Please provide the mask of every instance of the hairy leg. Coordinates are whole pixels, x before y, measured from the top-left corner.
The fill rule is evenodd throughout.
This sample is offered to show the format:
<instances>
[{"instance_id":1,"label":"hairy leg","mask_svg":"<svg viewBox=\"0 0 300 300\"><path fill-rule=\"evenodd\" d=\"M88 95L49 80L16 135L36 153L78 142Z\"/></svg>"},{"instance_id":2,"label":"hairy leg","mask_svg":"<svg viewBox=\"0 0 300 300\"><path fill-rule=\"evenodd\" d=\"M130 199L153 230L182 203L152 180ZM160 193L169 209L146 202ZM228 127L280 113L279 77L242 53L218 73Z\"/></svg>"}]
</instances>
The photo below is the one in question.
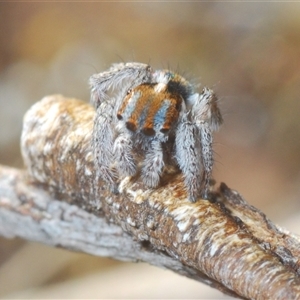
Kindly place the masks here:
<instances>
[{"instance_id":1,"label":"hairy leg","mask_svg":"<svg viewBox=\"0 0 300 300\"><path fill-rule=\"evenodd\" d=\"M176 159L184 175L185 185L189 195L189 199L194 203L200 195L202 171L201 158L200 144L198 132L198 128L187 119L187 115L184 115L181 122L179 123L176 134Z\"/></svg>"},{"instance_id":2,"label":"hairy leg","mask_svg":"<svg viewBox=\"0 0 300 300\"><path fill-rule=\"evenodd\" d=\"M201 146L202 156L202 160L204 168L204 174L202 184L202 196L204 199L208 199L209 188L210 184L209 184L211 176L213 165L213 160L212 139L212 135L211 130L208 124L204 123L199 129L200 134Z\"/></svg>"},{"instance_id":3,"label":"hairy leg","mask_svg":"<svg viewBox=\"0 0 300 300\"><path fill-rule=\"evenodd\" d=\"M117 175L116 171L113 166L113 155L112 151L113 145L113 137L114 133L112 129L111 122L111 113L112 107L105 105L107 103L102 103L97 110L95 119L94 123L93 134L92 147L93 145L94 158L97 171L97 175L99 176L110 185L112 191L117 192L116 180L117 182Z\"/></svg>"},{"instance_id":4,"label":"hairy leg","mask_svg":"<svg viewBox=\"0 0 300 300\"><path fill-rule=\"evenodd\" d=\"M160 177L162 173L164 165L162 144L161 146L161 140L154 139L151 143L145 158L144 164L142 170L142 177L144 184L151 188L154 188L158 186L160 181Z\"/></svg>"},{"instance_id":5,"label":"hairy leg","mask_svg":"<svg viewBox=\"0 0 300 300\"><path fill-rule=\"evenodd\" d=\"M91 102L93 106L97 109L102 101L108 101L117 94L121 97L117 97L117 101L122 101L128 90L133 87L145 82L150 82L152 77L152 72L150 66L140 63L119 63L117 64L113 64L111 68L108 70L91 76L89 81L91 88Z\"/></svg>"},{"instance_id":6,"label":"hairy leg","mask_svg":"<svg viewBox=\"0 0 300 300\"><path fill-rule=\"evenodd\" d=\"M152 71L148 65L139 63L122 63L115 64L107 71L90 76L91 96L91 103L96 109L96 117L94 122L92 146L94 151L95 161L99 176L107 182L111 186L113 191L117 190L116 182L118 178L114 163L113 147L114 145L114 135L116 128L116 111L123 100L128 89L141 83L151 81ZM123 159L121 169L130 173L134 172L132 166L127 167L126 159L128 155L122 156L122 151L119 147L122 143L121 137L116 144L116 154ZM125 146L127 154L129 150Z\"/></svg>"},{"instance_id":7,"label":"hairy leg","mask_svg":"<svg viewBox=\"0 0 300 300\"><path fill-rule=\"evenodd\" d=\"M120 175L127 176L132 176L136 174L137 170L136 163L133 157L132 152L132 135L128 132L121 132L114 142L113 151L115 160L117 164L117 168L120 174Z\"/></svg>"},{"instance_id":8,"label":"hairy leg","mask_svg":"<svg viewBox=\"0 0 300 300\"><path fill-rule=\"evenodd\" d=\"M192 123L197 127L200 141L200 149L199 158L202 162L203 168L203 174L201 178L201 197L207 199L209 195L209 184L211 176L213 164L212 134L212 132L218 129L222 122L222 117L219 109L217 105L217 99L213 91L207 88L204 88L201 94L194 94L193 97L194 103L191 111L191 115Z\"/></svg>"}]
</instances>

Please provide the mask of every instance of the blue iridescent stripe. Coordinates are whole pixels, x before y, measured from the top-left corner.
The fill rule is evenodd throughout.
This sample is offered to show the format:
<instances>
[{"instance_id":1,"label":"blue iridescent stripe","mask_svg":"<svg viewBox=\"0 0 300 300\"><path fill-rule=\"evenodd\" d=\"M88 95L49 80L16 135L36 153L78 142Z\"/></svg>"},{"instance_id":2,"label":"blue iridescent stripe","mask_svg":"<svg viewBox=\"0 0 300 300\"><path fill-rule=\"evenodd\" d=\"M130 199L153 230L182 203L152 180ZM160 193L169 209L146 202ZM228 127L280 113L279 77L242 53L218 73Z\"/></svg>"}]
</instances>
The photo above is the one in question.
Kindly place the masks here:
<instances>
[{"instance_id":1,"label":"blue iridescent stripe","mask_svg":"<svg viewBox=\"0 0 300 300\"><path fill-rule=\"evenodd\" d=\"M157 112L154 117L154 122L156 129L158 126L160 127L165 123L166 115L169 108L171 104L171 102L167 99L165 99L162 103L162 105Z\"/></svg>"}]
</instances>

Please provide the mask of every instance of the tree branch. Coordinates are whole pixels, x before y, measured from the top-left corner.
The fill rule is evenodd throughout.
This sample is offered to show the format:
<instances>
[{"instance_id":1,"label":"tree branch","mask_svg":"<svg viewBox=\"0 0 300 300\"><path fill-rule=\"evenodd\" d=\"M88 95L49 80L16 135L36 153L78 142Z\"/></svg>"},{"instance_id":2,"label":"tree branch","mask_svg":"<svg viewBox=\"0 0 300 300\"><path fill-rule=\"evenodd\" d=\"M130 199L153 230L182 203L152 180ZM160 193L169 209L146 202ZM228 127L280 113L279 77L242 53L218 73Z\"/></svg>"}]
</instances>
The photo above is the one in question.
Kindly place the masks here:
<instances>
[{"instance_id":1,"label":"tree branch","mask_svg":"<svg viewBox=\"0 0 300 300\"><path fill-rule=\"evenodd\" d=\"M19 237L28 240L39 242L51 246L64 248L73 251L78 251L98 256L110 257L118 260L135 262L143 261L156 266L172 270L177 273L205 283L220 290L229 295L236 296L236 294L225 288L219 283L209 278L197 270L193 268L186 266L181 262L171 257L166 253L156 250L148 244L142 243L123 231L121 227L106 221L105 216L97 216L84 210L77 206L54 198L41 186L29 182L24 171L2 166L0 166L0 235L8 238Z\"/></svg>"},{"instance_id":2,"label":"tree branch","mask_svg":"<svg viewBox=\"0 0 300 300\"><path fill-rule=\"evenodd\" d=\"M105 255L124 260L142 260L156 265L165 267L213 286L226 293L235 293L242 297L252 299L300 299L299 260L300 239L275 226L257 209L247 204L237 192L231 190L223 183L218 190L212 192L214 201L200 200L194 204L188 201L181 174L165 176L161 187L155 190L146 190L138 178L125 178L120 184L121 195L112 195L100 180L96 178L90 142L93 124L94 111L92 107L78 100L64 98L60 95L45 98L33 106L25 116L22 138L22 152L27 171L28 179L40 185L36 186L27 183L22 172L6 168L2 169L0 187L0 234L7 236L19 236L32 240L98 255Z\"/></svg>"}]
</instances>

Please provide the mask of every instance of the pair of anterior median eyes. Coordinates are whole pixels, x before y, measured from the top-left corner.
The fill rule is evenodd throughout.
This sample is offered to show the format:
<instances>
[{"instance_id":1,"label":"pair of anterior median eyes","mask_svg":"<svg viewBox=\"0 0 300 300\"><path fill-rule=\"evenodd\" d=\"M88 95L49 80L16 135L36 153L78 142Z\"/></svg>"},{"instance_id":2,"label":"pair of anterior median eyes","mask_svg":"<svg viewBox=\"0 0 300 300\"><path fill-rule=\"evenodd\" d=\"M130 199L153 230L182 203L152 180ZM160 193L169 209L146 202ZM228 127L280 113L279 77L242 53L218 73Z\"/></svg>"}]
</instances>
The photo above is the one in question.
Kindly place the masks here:
<instances>
[{"instance_id":1,"label":"pair of anterior median eyes","mask_svg":"<svg viewBox=\"0 0 300 300\"><path fill-rule=\"evenodd\" d=\"M167 134L178 119L182 102L182 96L178 93L173 93L168 90L168 84L160 83L144 83L132 89L128 90L127 94L122 104L117 113L117 118L124 121L127 129L133 132L139 131L148 136L154 136L158 131L164 134Z\"/></svg>"}]
</instances>

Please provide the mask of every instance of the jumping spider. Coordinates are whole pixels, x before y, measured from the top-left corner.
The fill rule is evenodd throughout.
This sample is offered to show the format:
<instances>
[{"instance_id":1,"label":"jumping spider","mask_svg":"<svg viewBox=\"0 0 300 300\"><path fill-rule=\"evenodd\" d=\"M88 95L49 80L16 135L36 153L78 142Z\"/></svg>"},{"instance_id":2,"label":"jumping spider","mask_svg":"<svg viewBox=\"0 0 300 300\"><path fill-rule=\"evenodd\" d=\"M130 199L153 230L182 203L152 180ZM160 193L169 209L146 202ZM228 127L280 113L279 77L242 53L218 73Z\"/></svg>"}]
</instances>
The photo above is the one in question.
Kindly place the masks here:
<instances>
[{"instance_id":1,"label":"jumping spider","mask_svg":"<svg viewBox=\"0 0 300 300\"><path fill-rule=\"evenodd\" d=\"M120 177L136 175L139 169L145 185L151 188L157 187L166 163L176 165L182 171L190 201L195 202L199 196L208 199L209 185L213 164L212 131L217 130L222 122L222 117L217 104L217 99L213 91L205 87L200 94L195 92L193 86L185 79L179 75L167 70L153 71L149 65L131 62L115 64L107 71L91 76L90 80L91 90L91 102L96 109L96 115L93 132L93 148L97 170L101 178L107 182L116 193L118 189L117 184ZM141 166L139 166L137 157L141 158Z\"/></svg>"}]
</instances>

